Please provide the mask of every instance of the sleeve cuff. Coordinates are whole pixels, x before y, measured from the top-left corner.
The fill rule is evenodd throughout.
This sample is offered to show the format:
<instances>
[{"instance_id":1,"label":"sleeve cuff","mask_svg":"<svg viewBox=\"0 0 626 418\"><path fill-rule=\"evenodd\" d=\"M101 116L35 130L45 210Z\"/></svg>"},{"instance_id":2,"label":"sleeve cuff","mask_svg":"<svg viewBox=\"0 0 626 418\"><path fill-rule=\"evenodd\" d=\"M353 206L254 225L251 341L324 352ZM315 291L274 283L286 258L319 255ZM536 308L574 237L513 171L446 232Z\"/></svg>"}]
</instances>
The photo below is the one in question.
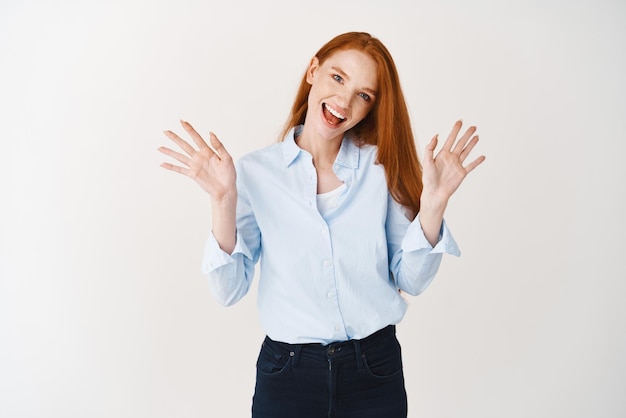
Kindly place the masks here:
<instances>
[{"instance_id":1,"label":"sleeve cuff","mask_svg":"<svg viewBox=\"0 0 626 418\"><path fill-rule=\"evenodd\" d=\"M237 233L235 246L231 255L221 249L212 231L211 230L209 237L205 246L203 268L204 273L209 273L221 267L235 262L237 254L241 254L250 259L252 258L249 250L241 238L240 234Z\"/></svg>"},{"instance_id":2,"label":"sleeve cuff","mask_svg":"<svg viewBox=\"0 0 626 418\"><path fill-rule=\"evenodd\" d=\"M417 250L426 249L430 250L430 253L444 253L460 257L461 253L459 248L446 224L445 220L443 220L437 244L433 247L426 238L422 229L418 214L409 227L403 240L401 247L404 252L416 251Z\"/></svg>"}]
</instances>

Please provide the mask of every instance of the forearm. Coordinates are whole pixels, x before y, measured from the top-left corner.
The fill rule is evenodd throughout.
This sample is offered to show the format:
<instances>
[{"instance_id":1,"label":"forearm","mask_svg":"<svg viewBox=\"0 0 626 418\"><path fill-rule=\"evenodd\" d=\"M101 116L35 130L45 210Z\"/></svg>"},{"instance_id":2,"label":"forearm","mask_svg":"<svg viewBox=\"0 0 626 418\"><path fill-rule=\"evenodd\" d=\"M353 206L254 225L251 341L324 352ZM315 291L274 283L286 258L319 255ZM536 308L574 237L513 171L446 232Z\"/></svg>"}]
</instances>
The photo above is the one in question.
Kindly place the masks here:
<instances>
[{"instance_id":1,"label":"forearm","mask_svg":"<svg viewBox=\"0 0 626 418\"><path fill-rule=\"evenodd\" d=\"M226 253L231 254L235 248L236 240L236 209L237 195L235 192L234 196L226 197L218 201L219 200L212 199L212 231L221 249Z\"/></svg>"},{"instance_id":2,"label":"forearm","mask_svg":"<svg viewBox=\"0 0 626 418\"><path fill-rule=\"evenodd\" d=\"M461 255L459 249L444 220L438 216L430 216L436 213L427 207L409 224L404 223L407 219L404 214L392 207L388 214L387 226L388 242L390 253L390 270L395 278L397 287L408 294L417 295L423 292L435 276L441 262L443 253L457 256ZM429 234L436 236L430 243L424 231L430 229ZM437 229L429 228L429 225L435 225ZM422 228L422 224L426 225L426 229Z\"/></svg>"},{"instance_id":3,"label":"forearm","mask_svg":"<svg viewBox=\"0 0 626 418\"><path fill-rule=\"evenodd\" d=\"M433 248L439 240L440 233L445 210L447 206L447 200L434 197L428 194L423 193L421 197L419 218L422 229L426 238Z\"/></svg>"}]
</instances>

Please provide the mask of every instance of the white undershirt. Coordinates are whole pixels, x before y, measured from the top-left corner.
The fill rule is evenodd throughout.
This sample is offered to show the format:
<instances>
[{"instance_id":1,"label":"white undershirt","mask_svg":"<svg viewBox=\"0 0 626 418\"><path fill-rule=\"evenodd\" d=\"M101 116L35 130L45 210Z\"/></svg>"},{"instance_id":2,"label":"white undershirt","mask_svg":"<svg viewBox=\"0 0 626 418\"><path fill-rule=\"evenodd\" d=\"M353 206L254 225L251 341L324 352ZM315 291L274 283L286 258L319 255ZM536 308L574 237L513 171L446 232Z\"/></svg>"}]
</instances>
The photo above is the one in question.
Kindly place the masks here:
<instances>
[{"instance_id":1,"label":"white undershirt","mask_svg":"<svg viewBox=\"0 0 626 418\"><path fill-rule=\"evenodd\" d=\"M317 194L317 204L318 210L322 216L322 217L326 218L333 210L337 208L342 192L346 189L346 185L345 183L333 190L329 192Z\"/></svg>"}]
</instances>

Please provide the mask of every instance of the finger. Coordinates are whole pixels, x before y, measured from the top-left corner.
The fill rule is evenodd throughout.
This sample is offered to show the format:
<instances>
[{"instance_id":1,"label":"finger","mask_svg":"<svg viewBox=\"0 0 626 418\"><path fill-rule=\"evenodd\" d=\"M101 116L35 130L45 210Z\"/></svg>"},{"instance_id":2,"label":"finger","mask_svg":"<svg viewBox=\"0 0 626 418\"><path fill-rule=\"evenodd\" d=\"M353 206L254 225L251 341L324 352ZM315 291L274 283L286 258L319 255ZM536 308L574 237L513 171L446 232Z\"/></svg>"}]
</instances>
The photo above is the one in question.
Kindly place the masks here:
<instances>
[{"instance_id":1,"label":"finger","mask_svg":"<svg viewBox=\"0 0 626 418\"><path fill-rule=\"evenodd\" d=\"M480 156L472 162L465 167L466 173L470 173L473 170L484 161L485 161L486 157L484 156Z\"/></svg>"},{"instance_id":2,"label":"finger","mask_svg":"<svg viewBox=\"0 0 626 418\"><path fill-rule=\"evenodd\" d=\"M163 132L167 137L173 141L182 149L188 154L191 156L195 153L195 149L185 141L173 132L169 130L167 130Z\"/></svg>"},{"instance_id":3,"label":"finger","mask_svg":"<svg viewBox=\"0 0 626 418\"><path fill-rule=\"evenodd\" d=\"M189 167L191 163L191 160L186 156L182 154L165 147L159 147L158 149L160 152L173 158Z\"/></svg>"},{"instance_id":4,"label":"finger","mask_svg":"<svg viewBox=\"0 0 626 418\"><path fill-rule=\"evenodd\" d=\"M183 127L188 133L197 146L201 149L210 148L203 139L191 125L190 123L182 120L180 120L180 122Z\"/></svg>"},{"instance_id":5,"label":"finger","mask_svg":"<svg viewBox=\"0 0 626 418\"><path fill-rule=\"evenodd\" d=\"M182 167L178 166L168 163L162 163L160 166L168 170L176 172L184 175L188 177L190 177L189 173L188 175L189 170Z\"/></svg>"},{"instance_id":6,"label":"finger","mask_svg":"<svg viewBox=\"0 0 626 418\"><path fill-rule=\"evenodd\" d=\"M213 132L210 132L210 144L212 149L217 155L220 159L225 158L230 158L230 155L222 143L218 138Z\"/></svg>"},{"instance_id":7,"label":"finger","mask_svg":"<svg viewBox=\"0 0 626 418\"><path fill-rule=\"evenodd\" d=\"M424 159L427 161L432 161L433 159L434 151L436 148L438 141L438 134L436 134L427 145L425 149Z\"/></svg>"},{"instance_id":8,"label":"finger","mask_svg":"<svg viewBox=\"0 0 626 418\"><path fill-rule=\"evenodd\" d=\"M472 136L476 130L476 126L471 126L458 141L454 146L452 150L452 152L457 153L455 154L460 155L468 141Z\"/></svg>"},{"instance_id":9,"label":"finger","mask_svg":"<svg viewBox=\"0 0 626 418\"><path fill-rule=\"evenodd\" d=\"M461 151L459 155L459 160L464 161L475 146L479 140L479 135L475 135L467 144Z\"/></svg>"},{"instance_id":10,"label":"finger","mask_svg":"<svg viewBox=\"0 0 626 418\"><path fill-rule=\"evenodd\" d=\"M451 151L453 145L460 130L462 126L462 120L458 120L454 125L453 128L448 137L442 148L444 150Z\"/></svg>"}]
</instances>

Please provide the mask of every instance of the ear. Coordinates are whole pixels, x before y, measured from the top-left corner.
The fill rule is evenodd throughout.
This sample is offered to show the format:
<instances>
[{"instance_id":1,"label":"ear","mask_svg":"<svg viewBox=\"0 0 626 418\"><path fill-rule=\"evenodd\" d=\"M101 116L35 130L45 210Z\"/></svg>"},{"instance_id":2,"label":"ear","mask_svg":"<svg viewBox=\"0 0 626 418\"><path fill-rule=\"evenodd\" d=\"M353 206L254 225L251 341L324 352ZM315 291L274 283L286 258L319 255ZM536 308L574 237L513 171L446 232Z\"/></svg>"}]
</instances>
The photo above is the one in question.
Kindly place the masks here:
<instances>
[{"instance_id":1,"label":"ear","mask_svg":"<svg viewBox=\"0 0 626 418\"><path fill-rule=\"evenodd\" d=\"M310 62L309 66L306 73L306 80L308 84L313 84L313 82L317 69L319 69L319 60L317 57L313 57Z\"/></svg>"}]
</instances>

